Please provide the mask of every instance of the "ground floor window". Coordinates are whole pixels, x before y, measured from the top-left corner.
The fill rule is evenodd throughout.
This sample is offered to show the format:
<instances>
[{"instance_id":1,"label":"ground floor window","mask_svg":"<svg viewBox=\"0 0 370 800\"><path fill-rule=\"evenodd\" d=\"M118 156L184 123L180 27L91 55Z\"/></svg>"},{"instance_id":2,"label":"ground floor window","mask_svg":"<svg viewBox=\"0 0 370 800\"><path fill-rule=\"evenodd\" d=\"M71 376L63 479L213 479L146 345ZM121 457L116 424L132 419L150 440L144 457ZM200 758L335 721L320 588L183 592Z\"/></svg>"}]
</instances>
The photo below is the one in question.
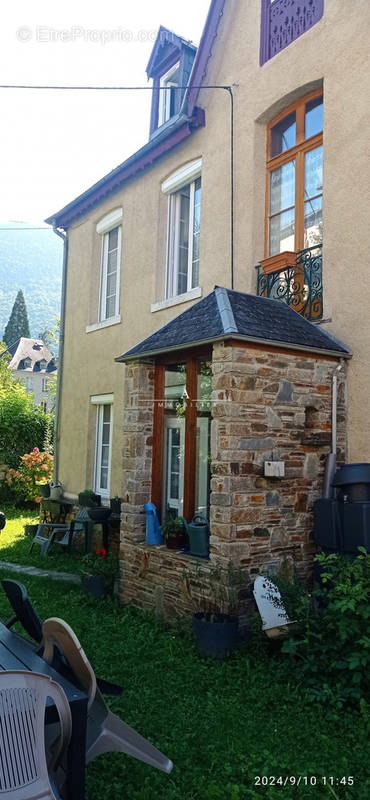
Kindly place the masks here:
<instances>
[{"instance_id":1,"label":"ground floor window","mask_svg":"<svg viewBox=\"0 0 370 800\"><path fill-rule=\"evenodd\" d=\"M212 369L210 356L187 356L184 360L173 363L156 363L156 386L153 461L153 473L152 494L153 500L161 510L162 519L171 516L185 516L188 520L197 512L209 517L210 475L210 434L211 410Z\"/></svg>"},{"instance_id":2,"label":"ground floor window","mask_svg":"<svg viewBox=\"0 0 370 800\"><path fill-rule=\"evenodd\" d=\"M92 397L91 401L96 407L96 428L95 451L94 482L94 491L99 494L104 498L109 498L110 494L111 452L112 446L113 408L112 395L104 395L97 397Z\"/></svg>"}]
</instances>

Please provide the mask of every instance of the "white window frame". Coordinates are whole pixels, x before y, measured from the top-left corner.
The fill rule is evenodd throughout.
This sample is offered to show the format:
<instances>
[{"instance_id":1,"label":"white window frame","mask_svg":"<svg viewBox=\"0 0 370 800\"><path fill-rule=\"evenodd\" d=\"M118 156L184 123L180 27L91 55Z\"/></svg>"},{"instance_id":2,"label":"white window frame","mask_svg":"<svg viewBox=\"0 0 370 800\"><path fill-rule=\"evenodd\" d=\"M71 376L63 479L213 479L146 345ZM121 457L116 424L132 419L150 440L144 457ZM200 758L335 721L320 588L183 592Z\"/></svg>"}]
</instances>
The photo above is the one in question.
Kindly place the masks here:
<instances>
[{"instance_id":1,"label":"white window frame","mask_svg":"<svg viewBox=\"0 0 370 800\"><path fill-rule=\"evenodd\" d=\"M33 385L33 381L32 377L28 376L25 379L25 384L26 392L28 393L32 393L34 390Z\"/></svg>"},{"instance_id":2,"label":"white window frame","mask_svg":"<svg viewBox=\"0 0 370 800\"><path fill-rule=\"evenodd\" d=\"M178 82L171 81L171 79L175 73L179 70L180 62L178 62L170 68L160 79L159 101L158 108L158 128L171 118L171 88L179 86Z\"/></svg>"},{"instance_id":3,"label":"white window frame","mask_svg":"<svg viewBox=\"0 0 370 800\"><path fill-rule=\"evenodd\" d=\"M46 393L47 392L49 391L48 380L48 378L43 377L42 380L42 392Z\"/></svg>"},{"instance_id":4,"label":"white window frame","mask_svg":"<svg viewBox=\"0 0 370 800\"><path fill-rule=\"evenodd\" d=\"M96 424L95 447L94 472L94 491L105 499L110 498L111 470L112 448L113 432L114 410L114 394L107 395L97 395L90 398L92 404L96 406ZM104 406L110 405L110 426L109 445L108 468L108 487L103 489L100 485L99 474L101 465L102 447L102 429Z\"/></svg>"},{"instance_id":5,"label":"white window frame","mask_svg":"<svg viewBox=\"0 0 370 800\"><path fill-rule=\"evenodd\" d=\"M187 281L186 293L198 288L192 286L193 237L195 185L196 180L202 177L202 159L197 159L180 168L162 183L162 191L168 195L167 251L165 297L169 299L179 296L177 291L178 287L180 219L181 207L181 195L177 192L186 186L190 185L189 226L189 235Z\"/></svg>"},{"instance_id":6,"label":"white window frame","mask_svg":"<svg viewBox=\"0 0 370 800\"><path fill-rule=\"evenodd\" d=\"M179 498L178 503L175 498L171 498L169 492L169 484L167 472L169 461L169 440L168 432L174 430L180 430L180 453L185 454L185 419L180 417L165 415L164 426L164 434L165 438L164 445L164 468L163 475L164 477L162 491L163 489L163 507L167 513L167 507L176 511L178 516L183 516L184 478L184 458L180 460L179 471Z\"/></svg>"},{"instance_id":7,"label":"white window frame","mask_svg":"<svg viewBox=\"0 0 370 800\"><path fill-rule=\"evenodd\" d=\"M96 226L96 232L102 236L101 257L101 269L99 299L99 313L98 317L99 323L105 323L109 324L110 321L115 321L119 318L120 296L121 253L122 243L122 223L123 213L122 208L118 208L106 215ZM118 229L117 248L117 273L115 303L114 313L108 317L106 315L106 300L108 256L108 251L109 233L116 228Z\"/></svg>"}]
</instances>

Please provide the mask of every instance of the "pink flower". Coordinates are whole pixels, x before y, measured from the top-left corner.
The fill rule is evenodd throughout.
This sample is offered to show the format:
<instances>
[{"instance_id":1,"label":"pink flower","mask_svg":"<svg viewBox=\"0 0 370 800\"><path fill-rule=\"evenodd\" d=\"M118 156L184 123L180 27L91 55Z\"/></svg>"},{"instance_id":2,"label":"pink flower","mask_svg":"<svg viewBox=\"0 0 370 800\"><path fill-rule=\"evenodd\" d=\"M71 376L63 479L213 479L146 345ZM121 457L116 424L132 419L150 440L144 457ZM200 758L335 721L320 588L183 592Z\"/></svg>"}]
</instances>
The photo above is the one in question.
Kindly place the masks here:
<instances>
[{"instance_id":1,"label":"pink flower","mask_svg":"<svg viewBox=\"0 0 370 800\"><path fill-rule=\"evenodd\" d=\"M40 452L39 449L40 448L35 447L32 452L34 453L38 453Z\"/></svg>"}]
</instances>

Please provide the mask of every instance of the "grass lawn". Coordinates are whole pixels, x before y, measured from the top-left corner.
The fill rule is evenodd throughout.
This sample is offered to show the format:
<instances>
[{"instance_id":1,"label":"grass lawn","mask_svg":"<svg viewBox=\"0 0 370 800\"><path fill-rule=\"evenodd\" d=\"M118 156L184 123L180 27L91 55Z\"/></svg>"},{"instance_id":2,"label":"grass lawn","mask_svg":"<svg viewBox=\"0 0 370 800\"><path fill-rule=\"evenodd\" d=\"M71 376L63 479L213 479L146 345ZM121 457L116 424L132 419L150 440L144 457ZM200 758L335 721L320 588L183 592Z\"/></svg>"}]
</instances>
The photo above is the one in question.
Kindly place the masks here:
<instances>
[{"instance_id":1,"label":"grass lawn","mask_svg":"<svg viewBox=\"0 0 370 800\"><path fill-rule=\"evenodd\" d=\"M269 655L254 642L222 664L200 658L187 632L169 627L154 618L127 607L120 608L115 599L96 601L87 599L80 589L45 579L24 576L23 581L41 617L60 616L72 624L99 676L125 685L124 697L111 699L112 708L174 761L172 775L167 776L124 755L114 754L100 757L87 768L87 800L233 800L335 798L342 800L368 800L370 796L369 762L370 758L369 732L370 718L353 712L334 712L307 703L305 688L290 673L289 662L281 657ZM255 776L317 776L317 786L255 786ZM355 787L336 786L332 789L321 784L322 776L354 776ZM9 613L6 597L0 593L0 617L7 617ZM5 548L8 561L13 547L9 538ZM0 535L0 546L5 533L7 538L12 521ZM3 571L0 577L13 576Z\"/></svg>"},{"instance_id":2,"label":"grass lawn","mask_svg":"<svg viewBox=\"0 0 370 800\"><path fill-rule=\"evenodd\" d=\"M52 545L46 557L40 556L41 546L36 544L31 553L32 536L24 535L24 524L36 524L39 520L39 511L33 511L25 509L20 510L13 507L3 505L1 509L6 514L7 524L0 536L0 560L18 564L33 566L44 569L77 573L81 571L78 560L72 556L63 552L62 548Z\"/></svg>"}]
</instances>

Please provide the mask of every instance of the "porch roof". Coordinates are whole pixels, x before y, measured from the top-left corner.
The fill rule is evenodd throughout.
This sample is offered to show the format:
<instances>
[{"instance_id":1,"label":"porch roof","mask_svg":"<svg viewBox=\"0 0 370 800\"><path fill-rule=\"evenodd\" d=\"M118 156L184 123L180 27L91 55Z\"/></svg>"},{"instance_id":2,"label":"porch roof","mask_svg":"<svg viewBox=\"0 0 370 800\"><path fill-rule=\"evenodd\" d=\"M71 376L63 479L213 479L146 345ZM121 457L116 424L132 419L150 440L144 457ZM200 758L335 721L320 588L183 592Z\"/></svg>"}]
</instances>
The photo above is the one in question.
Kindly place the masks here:
<instances>
[{"instance_id":1,"label":"porch roof","mask_svg":"<svg viewBox=\"0 0 370 800\"><path fill-rule=\"evenodd\" d=\"M347 358L351 356L350 350L341 342L316 324L312 323L281 301L239 292L216 286L211 293L116 359L117 363L187 348L230 338L288 348L300 349L311 352L316 351L334 356Z\"/></svg>"}]
</instances>

